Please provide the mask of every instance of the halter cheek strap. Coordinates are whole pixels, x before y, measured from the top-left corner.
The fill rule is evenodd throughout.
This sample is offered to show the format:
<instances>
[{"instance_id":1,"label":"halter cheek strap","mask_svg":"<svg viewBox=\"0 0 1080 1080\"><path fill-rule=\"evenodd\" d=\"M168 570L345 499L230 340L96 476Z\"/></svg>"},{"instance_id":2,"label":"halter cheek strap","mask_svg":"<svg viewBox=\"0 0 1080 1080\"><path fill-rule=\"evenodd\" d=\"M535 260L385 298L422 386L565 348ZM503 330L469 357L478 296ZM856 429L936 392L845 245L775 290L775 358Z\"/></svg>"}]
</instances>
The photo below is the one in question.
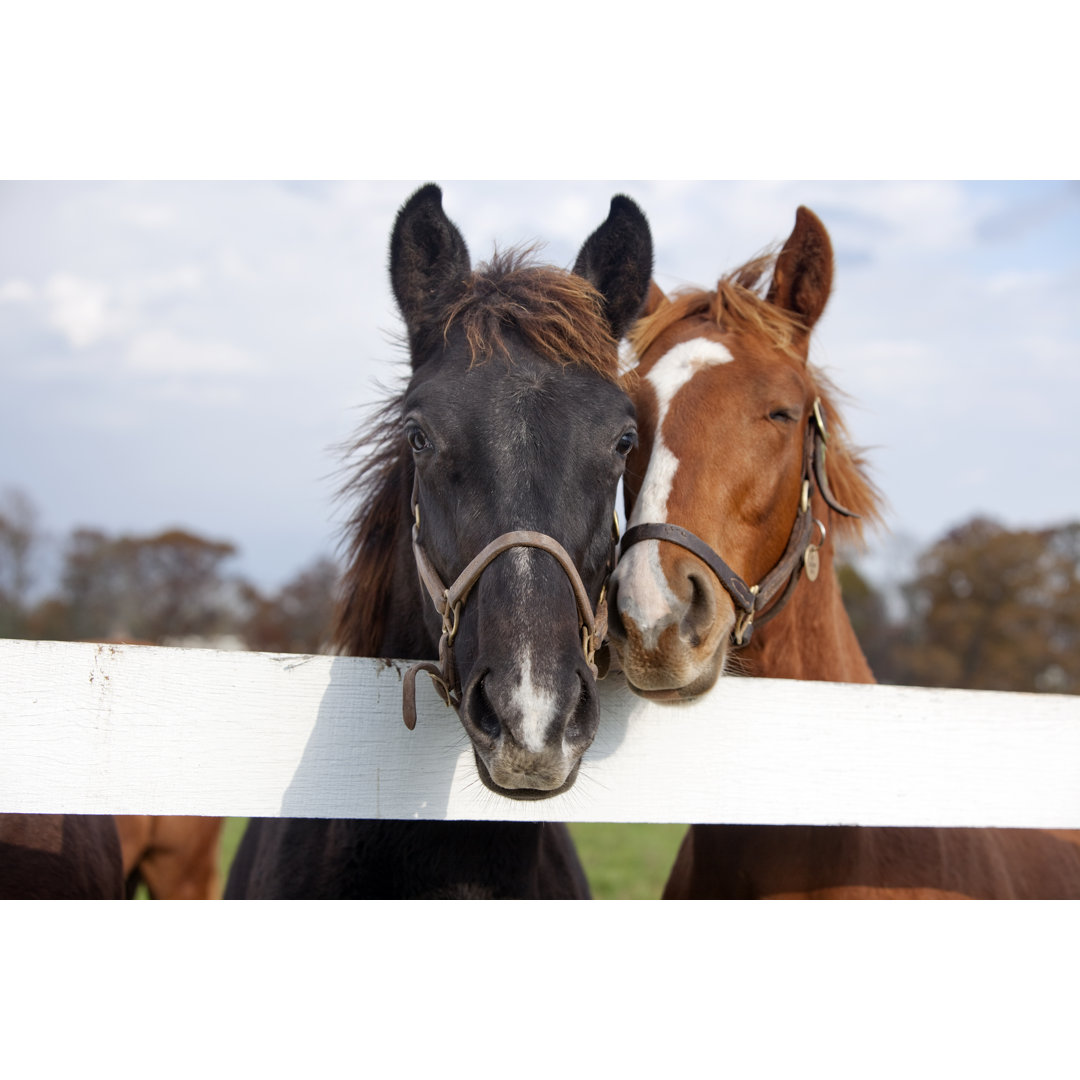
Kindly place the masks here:
<instances>
[{"instance_id":1,"label":"halter cheek strap","mask_svg":"<svg viewBox=\"0 0 1080 1080\"><path fill-rule=\"evenodd\" d=\"M732 641L736 647L749 643L755 623L760 626L776 616L788 602L804 566L809 580L816 580L819 567L818 550L825 540L825 526L811 515L811 493L814 480L829 507L844 516L859 517L838 503L829 487L825 465L827 435L819 398L814 400L812 417L806 428L803 458L803 480L799 508L785 551L778 562L756 586L750 586L706 543L687 529L668 523L649 523L637 525L627 530L622 542L623 554L632 544L651 539L672 542L688 550L709 566L731 598L737 609ZM810 542L815 523L820 530L819 543Z\"/></svg>"}]
</instances>

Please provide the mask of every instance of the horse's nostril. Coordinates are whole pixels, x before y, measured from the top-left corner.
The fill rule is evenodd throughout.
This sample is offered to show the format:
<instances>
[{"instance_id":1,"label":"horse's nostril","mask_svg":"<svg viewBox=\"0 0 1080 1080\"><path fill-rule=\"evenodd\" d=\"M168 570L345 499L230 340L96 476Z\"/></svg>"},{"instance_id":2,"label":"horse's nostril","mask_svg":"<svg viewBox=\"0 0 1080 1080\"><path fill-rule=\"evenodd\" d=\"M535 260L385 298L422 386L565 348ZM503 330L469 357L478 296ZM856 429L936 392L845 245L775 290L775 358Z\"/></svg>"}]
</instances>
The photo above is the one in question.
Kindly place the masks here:
<instances>
[{"instance_id":1,"label":"horse's nostril","mask_svg":"<svg viewBox=\"0 0 1080 1080\"><path fill-rule=\"evenodd\" d=\"M473 692L470 712L472 721L483 734L492 740L497 740L501 732L501 723L497 713L489 699L486 688L486 676L481 676L475 685Z\"/></svg>"},{"instance_id":2,"label":"horse's nostril","mask_svg":"<svg viewBox=\"0 0 1080 1080\"><path fill-rule=\"evenodd\" d=\"M682 636L690 648L698 648L710 628L716 616L715 599L713 591L705 580L696 571L692 571L687 576L691 592L680 628Z\"/></svg>"},{"instance_id":3,"label":"horse's nostril","mask_svg":"<svg viewBox=\"0 0 1080 1080\"><path fill-rule=\"evenodd\" d=\"M564 731L565 740L572 745L584 743L586 747L591 744L596 732L594 701L594 695L587 682L579 677L580 691L574 707L569 716Z\"/></svg>"},{"instance_id":4,"label":"horse's nostril","mask_svg":"<svg viewBox=\"0 0 1080 1080\"><path fill-rule=\"evenodd\" d=\"M705 602L705 591L700 578L696 575L691 575L690 580L692 591L690 602L691 609L699 609Z\"/></svg>"}]
</instances>

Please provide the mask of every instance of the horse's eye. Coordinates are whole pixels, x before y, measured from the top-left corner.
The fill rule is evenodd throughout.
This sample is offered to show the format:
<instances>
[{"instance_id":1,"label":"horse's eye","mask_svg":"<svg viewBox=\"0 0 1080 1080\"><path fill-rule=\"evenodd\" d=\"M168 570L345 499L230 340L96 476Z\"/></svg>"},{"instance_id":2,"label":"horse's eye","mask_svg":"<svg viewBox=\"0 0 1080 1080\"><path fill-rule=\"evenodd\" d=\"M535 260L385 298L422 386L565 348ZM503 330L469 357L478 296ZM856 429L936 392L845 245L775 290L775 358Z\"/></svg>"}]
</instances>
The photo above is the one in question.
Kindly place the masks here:
<instances>
[{"instance_id":1,"label":"horse's eye","mask_svg":"<svg viewBox=\"0 0 1080 1080\"><path fill-rule=\"evenodd\" d=\"M773 409L769 414L769 419L773 421L791 423L796 421L797 417L793 409L782 408Z\"/></svg>"},{"instance_id":2,"label":"horse's eye","mask_svg":"<svg viewBox=\"0 0 1080 1080\"><path fill-rule=\"evenodd\" d=\"M621 456L625 458L636 447L638 440L637 432L632 430L626 432L621 436L616 445L616 452Z\"/></svg>"},{"instance_id":3,"label":"horse's eye","mask_svg":"<svg viewBox=\"0 0 1080 1080\"><path fill-rule=\"evenodd\" d=\"M413 451L418 453L426 450L430 447L430 443L426 435L418 425L412 424L406 428L406 437L409 444Z\"/></svg>"}]
</instances>

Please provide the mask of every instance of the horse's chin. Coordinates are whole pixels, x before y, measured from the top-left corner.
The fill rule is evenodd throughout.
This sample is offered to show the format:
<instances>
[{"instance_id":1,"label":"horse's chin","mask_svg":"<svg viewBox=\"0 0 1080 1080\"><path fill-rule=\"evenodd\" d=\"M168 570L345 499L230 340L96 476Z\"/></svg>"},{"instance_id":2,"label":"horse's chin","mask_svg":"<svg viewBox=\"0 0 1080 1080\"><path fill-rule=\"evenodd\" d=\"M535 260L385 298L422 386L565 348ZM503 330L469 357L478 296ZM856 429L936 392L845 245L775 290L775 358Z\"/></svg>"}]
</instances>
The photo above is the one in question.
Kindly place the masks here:
<instances>
[{"instance_id":1,"label":"horse's chin","mask_svg":"<svg viewBox=\"0 0 1080 1080\"><path fill-rule=\"evenodd\" d=\"M474 746L474 758L479 777L486 787L497 794L519 801L537 801L547 799L563 793L571 788L575 782L579 771L581 762L580 757L573 765L566 778L560 786L550 789L530 788L526 787L512 788L503 787L495 782L480 755Z\"/></svg>"},{"instance_id":2,"label":"horse's chin","mask_svg":"<svg viewBox=\"0 0 1080 1080\"><path fill-rule=\"evenodd\" d=\"M657 678L650 672L637 672L623 668L627 683L634 693L647 700L665 703L683 703L692 701L703 696L712 690L723 671L726 655L726 648L721 647L706 663L695 666L691 671L680 671L679 676L673 677L666 672Z\"/></svg>"}]
</instances>

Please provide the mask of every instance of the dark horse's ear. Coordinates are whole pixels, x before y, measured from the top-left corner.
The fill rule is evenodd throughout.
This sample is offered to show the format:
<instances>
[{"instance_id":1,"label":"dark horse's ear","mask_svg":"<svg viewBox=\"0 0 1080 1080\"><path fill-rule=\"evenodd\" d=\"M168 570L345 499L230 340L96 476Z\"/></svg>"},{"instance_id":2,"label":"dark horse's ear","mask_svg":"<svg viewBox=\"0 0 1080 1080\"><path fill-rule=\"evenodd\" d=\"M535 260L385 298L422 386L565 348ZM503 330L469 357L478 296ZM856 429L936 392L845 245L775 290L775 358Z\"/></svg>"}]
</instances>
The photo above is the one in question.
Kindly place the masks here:
<instances>
[{"instance_id":1,"label":"dark horse's ear","mask_svg":"<svg viewBox=\"0 0 1080 1080\"><path fill-rule=\"evenodd\" d=\"M459 290L471 271L469 251L461 234L442 209L442 191L436 184L428 184L416 191L398 212L390 240L390 275L393 292L407 328L414 365L422 361L424 355L442 329L437 320Z\"/></svg>"},{"instance_id":2,"label":"dark horse's ear","mask_svg":"<svg viewBox=\"0 0 1080 1080\"><path fill-rule=\"evenodd\" d=\"M777 258L773 278L766 297L769 302L798 315L808 332L822 315L831 291L833 271L833 251L827 231L817 216L805 207L801 206L797 209L795 226Z\"/></svg>"},{"instance_id":3,"label":"dark horse's ear","mask_svg":"<svg viewBox=\"0 0 1080 1080\"><path fill-rule=\"evenodd\" d=\"M648 291L652 270L652 242L648 222L640 208L627 196L617 195L612 198L608 217L583 244L572 271L585 278L603 295L608 322L616 339L620 339L637 316Z\"/></svg>"}]
</instances>

